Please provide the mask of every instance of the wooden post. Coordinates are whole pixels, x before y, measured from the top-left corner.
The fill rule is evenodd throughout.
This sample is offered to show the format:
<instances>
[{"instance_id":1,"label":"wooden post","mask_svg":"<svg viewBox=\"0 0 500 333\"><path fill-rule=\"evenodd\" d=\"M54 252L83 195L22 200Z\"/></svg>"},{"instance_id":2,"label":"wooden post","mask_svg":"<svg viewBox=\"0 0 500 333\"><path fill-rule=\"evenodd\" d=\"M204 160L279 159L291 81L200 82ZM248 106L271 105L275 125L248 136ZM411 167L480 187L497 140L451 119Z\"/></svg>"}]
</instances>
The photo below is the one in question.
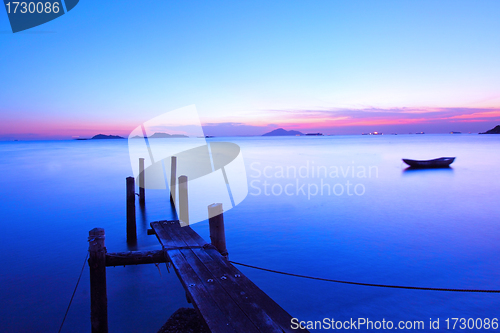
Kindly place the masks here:
<instances>
[{"instance_id":1,"label":"wooden post","mask_svg":"<svg viewBox=\"0 0 500 333\"><path fill-rule=\"evenodd\" d=\"M145 183L144 164L145 160L144 158L140 158L139 161L139 201L141 205L145 204Z\"/></svg>"},{"instance_id":2,"label":"wooden post","mask_svg":"<svg viewBox=\"0 0 500 333\"><path fill-rule=\"evenodd\" d=\"M188 197L188 183L187 176L181 176L178 178L179 190L179 219L186 224L189 225L189 220Z\"/></svg>"},{"instance_id":3,"label":"wooden post","mask_svg":"<svg viewBox=\"0 0 500 333\"><path fill-rule=\"evenodd\" d=\"M172 156L171 159L171 169L170 188L170 199L171 203L175 205L176 187L176 178L177 180L176 171L177 160L176 156Z\"/></svg>"},{"instance_id":4,"label":"wooden post","mask_svg":"<svg viewBox=\"0 0 500 333\"><path fill-rule=\"evenodd\" d=\"M224 225L223 212L222 203L217 203L208 206L209 222L211 244L214 245L224 258L228 259L228 252L226 246L225 230Z\"/></svg>"},{"instance_id":5,"label":"wooden post","mask_svg":"<svg viewBox=\"0 0 500 333\"><path fill-rule=\"evenodd\" d=\"M91 304L91 333L108 333L107 305L106 274L106 259L105 236L104 228L93 228L89 233L89 252L90 282Z\"/></svg>"},{"instance_id":6,"label":"wooden post","mask_svg":"<svg viewBox=\"0 0 500 333\"><path fill-rule=\"evenodd\" d=\"M127 229L127 241L133 241L137 239L136 224L135 196L135 181L134 177L127 177L126 181L127 189Z\"/></svg>"}]
</instances>

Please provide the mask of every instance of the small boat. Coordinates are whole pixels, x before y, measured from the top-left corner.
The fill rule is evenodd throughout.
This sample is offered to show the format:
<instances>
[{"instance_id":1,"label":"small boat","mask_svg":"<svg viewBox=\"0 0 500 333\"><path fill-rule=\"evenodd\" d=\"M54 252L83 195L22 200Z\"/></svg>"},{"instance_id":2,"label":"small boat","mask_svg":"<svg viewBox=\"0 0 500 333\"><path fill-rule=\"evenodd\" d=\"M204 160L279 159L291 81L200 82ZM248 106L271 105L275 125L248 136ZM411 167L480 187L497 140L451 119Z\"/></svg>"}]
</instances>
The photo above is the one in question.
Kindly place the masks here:
<instances>
[{"instance_id":1,"label":"small boat","mask_svg":"<svg viewBox=\"0 0 500 333\"><path fill-rule=\"evenodd\" d=\"M455 158L456 157L443 157L439 158L430 160L419 160L403 159L403 161L411 167L414 168L445 168L449 167L450 164L454 162Z\"/></svg>"}]
</instances>

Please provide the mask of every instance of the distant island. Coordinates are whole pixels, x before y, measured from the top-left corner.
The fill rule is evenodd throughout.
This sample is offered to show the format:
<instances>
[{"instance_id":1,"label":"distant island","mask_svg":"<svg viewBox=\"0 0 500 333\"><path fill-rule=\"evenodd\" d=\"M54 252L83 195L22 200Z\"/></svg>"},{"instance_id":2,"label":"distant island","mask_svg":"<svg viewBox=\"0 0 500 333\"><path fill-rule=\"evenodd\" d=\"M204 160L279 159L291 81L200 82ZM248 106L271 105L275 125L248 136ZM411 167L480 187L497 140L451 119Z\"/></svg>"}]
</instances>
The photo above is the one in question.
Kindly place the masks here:
<instances>
[{"instance_id":1,"label":"distant island","mask_svg":"<svg viewBox=\"0 0 500 333\"><path fill-rule=\"evenodd\" d=\"M92 140L99 139L124 139L124 138L120 136L110 135L98 134L91 138Z\"/></svg>"},{"instance_id":2,"label":"distant island","mask_svg":"<svg viewBox=\"0 0 500 333\"><path fill-rule=\"evenodd\" d=\"M110 139L126 139L120 136L110 135L98 134L89 139L87 138L75 138L75 140L83 141L84 140L93 140Z\"/></svg>"},{"instance_id":3,"label":"distant island","mask_svg":"<svg viewBox=\"0 0 500 333\"><path fill-rule=\"evenodd\" d=\"M282 128L279 128L264 134L261 136L299 136L304 135L304 134L298 131L290 130L288 131Z\"/></svg>"},{"instance_id":4,"label":"distant island","mask_svg":"<svg viewBox=\"0 0 500 333\"><path fill-rule=\"evenodd\" d=\"M185 135L179 134L171 134L159 132L157 132L152 135L146 138L149 138L147 139L158 138L188 138L190 137ZM142 139L145 137L136 135L137 136L132 137L132 139Z\"/></svg>"},{"instance_id":5,"label":"distant island","mask_svg":"<svg viewBox=\"0 0 500 333\"><path fill-rule=\"evenodd\" d=\"M188 138L188 136L180 134L171 134L173 135L166 133L157 132L147 138Z\"/></svg>"},{"instance_id":6,"label":"distant island","mask_svg":"<svg viewBox=\"0 0 500 333\"><path fill-rule=\"evenodd\" d=\"M497 125L496 127L492 129L482 133L478 133L481 134L500 134L500 125Z\"/></svg>"}]
</instances>

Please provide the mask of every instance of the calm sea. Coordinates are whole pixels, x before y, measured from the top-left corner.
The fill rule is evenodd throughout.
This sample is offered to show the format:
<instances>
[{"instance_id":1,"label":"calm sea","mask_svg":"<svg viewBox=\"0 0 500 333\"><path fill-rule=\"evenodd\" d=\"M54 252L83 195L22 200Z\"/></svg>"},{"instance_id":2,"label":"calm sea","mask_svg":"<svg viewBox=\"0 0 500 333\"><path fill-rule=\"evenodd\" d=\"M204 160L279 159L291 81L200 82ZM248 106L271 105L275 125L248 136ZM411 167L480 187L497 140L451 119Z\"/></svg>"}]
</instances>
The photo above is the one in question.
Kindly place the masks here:
<instances>
[{"instance_id":1,"label":"calm sea","mask_svg":"<svg viewBox=\"0 0 500 333\"><path fill-rule=\"evenodd\" d=\"M371 283L446 288L481 289L500 289L500 230L499 223L500 135L444 135L355 136L210 139L217 141L230 141L240 145L245 162L250 193L242 203L225 214L227 243L231 260L282 271L325 278ZM0 142L1 195L0 210L1 249L0 270L0 332L56 332L59 328L86 255L88 231L95 227L105 227L108 252L160 249L156 237L145 234L150 222L172 217L167 194L160 190L148 190L145 212L137 208L138 242L132 249L126 243L125 178L132 174L126 139L96 141ZM305 321L332 318L343 321L362 317L375 321L424 321L428 330L429 320L440 318L440 328L445 330L445 318L499 318L500 294L400 290L339 284L279 275L242 267L242 271L293 316ZM171 268L169 273L164 264L107 268L110 332L156 332L177 308L188 305L183 288ZM63 332L88 332L90 328L89 273L86 267L64 326ZM407 171L400 158L428 159L442 156L457 156L451 169ZM203 238L208 239L208 224L205 220L192 226Z\"/></svg>"}]
</instances>

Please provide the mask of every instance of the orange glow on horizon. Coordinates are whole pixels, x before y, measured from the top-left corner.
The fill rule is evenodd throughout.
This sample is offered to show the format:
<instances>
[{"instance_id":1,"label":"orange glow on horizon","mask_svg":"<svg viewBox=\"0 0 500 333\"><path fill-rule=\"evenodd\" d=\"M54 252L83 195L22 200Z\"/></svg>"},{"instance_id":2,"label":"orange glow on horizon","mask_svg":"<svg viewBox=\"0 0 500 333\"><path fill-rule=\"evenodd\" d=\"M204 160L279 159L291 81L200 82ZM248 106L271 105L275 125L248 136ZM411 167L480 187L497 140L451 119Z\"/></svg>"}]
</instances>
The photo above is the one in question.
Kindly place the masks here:
<instances>
[{"instance_id":1,"label":"orange glow on horizon","mask_svg":"<svg viewBox=\"0 0 500 333\"><path fill-rule=\"evenodd\" d=\"M460 108L385 109L319 110L299 110L269 111L251 114L247 117L241 116L236 116L214 119L205 119L203 126L208 128L216 126L220 128L219 132L222 137L228 131L224 130L224 126L235 128L242 126L238 133L242 135L257 135L278 127L302 131L326 131L330 129L341 128L345 129L363 127L370 127L378 130L378 126L394 126L397 132L397 126L424 124L434 125L457 123L474 123L500 121L500 107L488 109ZM127 137L133 129L140 125L132 120L119 119L92 120L86 119L82 121L75 119L62 118L52 119L29 118L25 119L6 119L0 123L0 137L67 138L78 137L87 138L98 134L117 135Z\"/></svg>"}]
</instances>

